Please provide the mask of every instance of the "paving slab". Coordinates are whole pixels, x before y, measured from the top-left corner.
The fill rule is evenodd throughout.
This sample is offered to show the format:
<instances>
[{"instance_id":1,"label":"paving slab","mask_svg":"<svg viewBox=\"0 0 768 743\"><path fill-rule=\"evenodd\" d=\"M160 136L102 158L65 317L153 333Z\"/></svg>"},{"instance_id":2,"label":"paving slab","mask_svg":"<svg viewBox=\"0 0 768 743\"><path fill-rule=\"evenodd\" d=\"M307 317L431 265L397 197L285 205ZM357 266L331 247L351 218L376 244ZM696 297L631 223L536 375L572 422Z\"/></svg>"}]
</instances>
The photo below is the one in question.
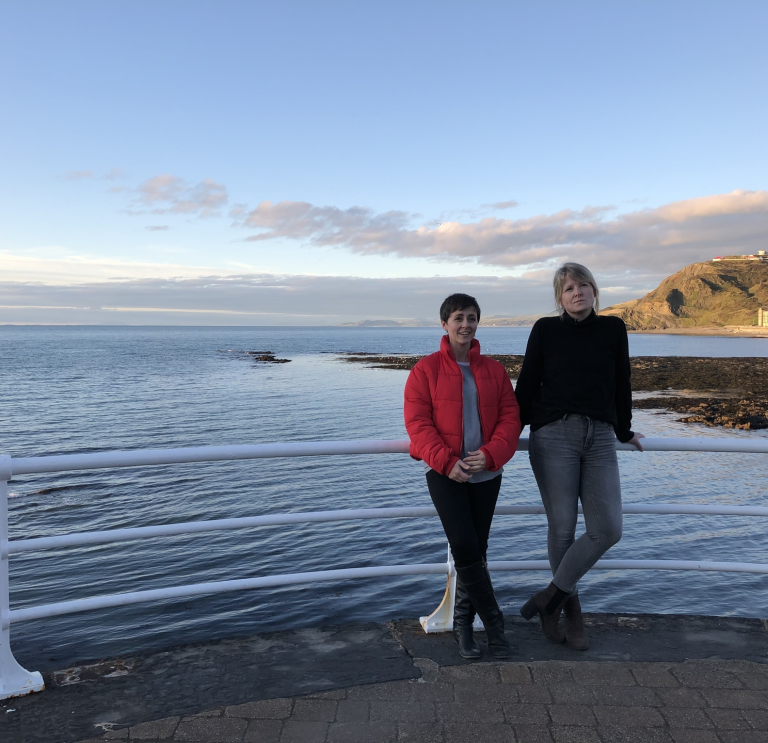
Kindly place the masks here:
<instances>
[{"instance_id":1,"label":"paving slab","mask_svg":"<svg viewBox=\"0 0 768 743\"><path fill-rule=\"evenodd\" d=\"M581 653L544 641L536 625L508 616L508 635L515 649L509 661L463 661L450 634L425 635L415 621L297 630L177 647L132 658L114 659L45 672L46 692L0 703L0 740L4 743L68 743L109 740L216 743L235 741L266 743L400 742L503 741L590 741L622 743L768 741L768 630L762 620L711 617L588 615L591 649Z\"/></svg>"}]
</instances>

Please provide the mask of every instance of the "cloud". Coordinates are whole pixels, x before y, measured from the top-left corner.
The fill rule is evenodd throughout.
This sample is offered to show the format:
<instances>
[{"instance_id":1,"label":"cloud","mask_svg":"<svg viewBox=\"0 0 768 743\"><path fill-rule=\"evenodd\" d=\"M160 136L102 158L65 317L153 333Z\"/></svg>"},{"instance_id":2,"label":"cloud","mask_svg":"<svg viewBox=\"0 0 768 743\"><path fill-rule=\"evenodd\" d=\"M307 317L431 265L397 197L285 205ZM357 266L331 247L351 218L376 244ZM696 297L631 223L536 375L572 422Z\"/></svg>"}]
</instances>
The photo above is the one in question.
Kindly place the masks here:
<instances>
[{"instance_id":1,"label":"cloud","mask_svg":"<svg viewBox=\"0 0 768 743\"><path fill-rule=\"evenodd\" d=\"M64 180L77 180L88 179L97 177L94 172L95 171L88 169L90 170L69 171L61 176ZM99 177L105 180L116 180L125 177L125 174L123 170L119 168L113 167L106 173Z\"/></svg>"},{"instance_id":2,"label":"cloud","mask_svg":"<svg viewBox=\"0 0 768 743\"><path fill-rule=\"evenodd\" d=\"M203 218L221 216L221 210L228 202L228 194L225 186L210 179L205 179L196 185L190 185L182 178L167 173L147 179L134 190L135 198L128 212L132 214L176 214L203 217Z\"/></svg>"},{"instance_id":3,"label":"cloud","mask_svg":"<svg viewBox=\"0 0 768 743\"><path fill-rule=\"evenodd\" d=\"M295 275L260 272L251 265L226 269L165 263L145 263L69 253L62 247L49 247L24 256L0 250L0 265L4 266L0 283L0 323L142 324L201 325L333 324L368 319L433 319L444 297L456 291L467 292L479 298L485 316L527 315L552 310L551 269L543 269L518 277L492 275L389 278ZM633 275L622 277L621 283L610 283L599 276L605 305L634 298L654 287Z\"/></svg>"},{"instance_id":4,"label":"cloud","mask_svg":"<svg viewBox=\"0 0 768 743\"><path fill-rule=\"evenodd\" d=\"M48 285L32 282L0 282L0 322L142 324L264 325L275 324L324 325L367 319L436 319L441 302L450 292L463 291L478 297L486 316L546 312L552 309L549 283L506 277L441 277L394 279L241 273L227 276L217 275L182 278L147 278Z\"/></svg>"},{"instance_id":5,"label":"cloud","mask_svg":"<svg viewBox=\"0 0 768 743\"><path fill-rule=\"evenodd\" d=\"M118 279L166 279L191 278L208 275L228 276L243 274L243 268L232 269L154 262L129 261L88 254L73 254L64 248L51 247L41 249L22 255L0 250L1 279L11 283L32 283L37 285L62 286L83 284Z\"/></svg>"},{"instance_id":6,"label":"cloud","mask_svg":"<svg viewBox=\"0 0 768 743\"><path fill-rule=\"evenodd\" d=\"M687 264L725 253L750 253L765 247L765 236L768 231L768 192L737 190L727 194L706 196L620 214L611 206L593 206L518 219L485 218L470 222L450 221L436 225L418 225L415 215L400 211L377 213L365 207L320 207L304 202L263 202L248 212L237 223L259 232L246 239L254 241L284 238L300 240L314 246L344 248L360 254L428 258L441 261L472 261L482 265L510 268L544 269L564 260L576 260L606 274L639 271L649 276L663 277Z\"/></svg>"},{"instance_id":7,"label":"cloud","mask_svg":"<svg viewBox=\"0 0 768 743\"><path fill-rule=\"evenodd\" d=\"M145 226L145 229L151 231L165 231L170 229L168 225L153 225L151 226Z\"/></svg>"},{"instance_id":8,"label":"cloud","mask_svg":"<svg viewBox=\"0 0 768 743\"><path fill-rule=\"evenodd\" d=\"M79 171L69 171L61 176L64 180L79 180L93 178L95 173L91 170L81 170Z\"/></svg>"},{"instance_id":9,"label":"cloud","mask_svg":"<svg viewBox=\"0 0 768 743\"><path fill-rule=\"evenodd\" d=\"M481 206L484 208L488 208L498 210L505 210L517 207L519 205L519 201L511 200L510 201L506 201L484 204Z\"/></svg>"},{"instance_id":10,"label":"cloud","mask_svg":"<svg viewBox=\"0 0 768 743\"><path fill-rule=\"evenodd\" d=\"M250 236L247 240L258 241L281 237L308 240L315 245L348 247L358 252L399 252L398 240L408 232L407 227L412 218L410 214L400 211L391 211L376 215L370 208L354 207L343 210L336 207L318 207L305 202L281 202L274 204L269 201L264 201L246 215L243 221L245 226L262 230L259 234Z\"/></svg>"},{"instance_id":11,"label":"cloud","mask_svg":"<svg viewBox=\"0 0 768 743\"><path fill-rule=\"evenodd\" d=\"M104 180L116 180L122 178L126 175L122 169L116 167L112 167L109 172L102 176Z\"/></svg>"}]
</instances>

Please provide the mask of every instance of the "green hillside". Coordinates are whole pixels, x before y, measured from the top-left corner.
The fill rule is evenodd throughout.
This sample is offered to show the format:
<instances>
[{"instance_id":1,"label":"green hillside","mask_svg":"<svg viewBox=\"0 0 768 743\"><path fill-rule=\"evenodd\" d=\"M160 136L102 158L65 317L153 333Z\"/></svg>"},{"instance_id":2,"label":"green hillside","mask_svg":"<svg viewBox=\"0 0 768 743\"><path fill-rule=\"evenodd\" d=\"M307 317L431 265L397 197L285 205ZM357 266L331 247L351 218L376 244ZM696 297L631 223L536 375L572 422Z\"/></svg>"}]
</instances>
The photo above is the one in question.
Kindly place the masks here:
<instances>
[{"instance_id":1,"label":"green hillside","mask_svg":"<svg viewBox=\"0 0 768 743\"><path fill-rule=\"evenodd\" d=\"M641 298L607 308L601 314L620 316L631 330L646 330L694 327L720 327L730 325L756 325L759 307L768 308L768 262L756 261L724 261L691 264L663 281L657 288Z\"/></svg>"}]
</instances>

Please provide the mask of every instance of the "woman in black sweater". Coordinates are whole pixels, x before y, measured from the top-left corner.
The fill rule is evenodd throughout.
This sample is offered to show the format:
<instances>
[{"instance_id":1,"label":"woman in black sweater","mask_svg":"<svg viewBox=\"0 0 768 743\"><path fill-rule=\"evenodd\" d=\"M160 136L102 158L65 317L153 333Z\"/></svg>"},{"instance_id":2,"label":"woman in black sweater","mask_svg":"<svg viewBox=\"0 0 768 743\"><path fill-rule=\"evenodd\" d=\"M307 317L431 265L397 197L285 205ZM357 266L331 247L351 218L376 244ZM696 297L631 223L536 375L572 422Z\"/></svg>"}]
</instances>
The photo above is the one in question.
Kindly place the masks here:
<instances>
[{"instance_id":1,"label":"woman in black sweater","mask_svg":"<svg viewBox=\"0 0 768 743\"><path fill-rule=\"evenodd\" d=\"M559 317L540 318L532 329L516 390L523 425L530 424L529 456L548 518L548 550L553 579L547 588L534 595L520 610L527 620L538 614L545 637L555 642L567 641L573 649L588 649L576 583L622 535L622 506L615 440L631 443L642 452L641 434L631 431L631 389L627 331L621 318L599 315L599 290L590 271L577 263L565 263L555 273L553 284ZM575 540L579 500L583 507L586 531ZM565 633L558 631L558 619L564 609Z\"/></svg>"}]
</instances>

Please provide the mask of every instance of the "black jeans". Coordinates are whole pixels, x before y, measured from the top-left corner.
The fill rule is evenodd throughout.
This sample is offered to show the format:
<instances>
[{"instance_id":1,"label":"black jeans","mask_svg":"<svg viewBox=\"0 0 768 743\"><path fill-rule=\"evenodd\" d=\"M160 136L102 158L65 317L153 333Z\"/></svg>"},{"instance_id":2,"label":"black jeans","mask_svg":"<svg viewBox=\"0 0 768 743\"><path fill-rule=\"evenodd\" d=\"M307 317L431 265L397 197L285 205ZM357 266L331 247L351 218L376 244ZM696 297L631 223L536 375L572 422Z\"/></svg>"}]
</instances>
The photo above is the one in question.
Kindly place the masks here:
<instances>
[{"instance_id":1,"label":"black jeans","mask_svg":"<svg viewBox=\"0 0 768 743\"><path fill-rule=\"evenodd\" d=\"M440 518L450 546L455 565L460 568L468 567L486 558L490 528L501 484L502 475L487 481L478 483L459 483L430 469L426 474L430 495Z\"/></svg>"}]
</instances>

